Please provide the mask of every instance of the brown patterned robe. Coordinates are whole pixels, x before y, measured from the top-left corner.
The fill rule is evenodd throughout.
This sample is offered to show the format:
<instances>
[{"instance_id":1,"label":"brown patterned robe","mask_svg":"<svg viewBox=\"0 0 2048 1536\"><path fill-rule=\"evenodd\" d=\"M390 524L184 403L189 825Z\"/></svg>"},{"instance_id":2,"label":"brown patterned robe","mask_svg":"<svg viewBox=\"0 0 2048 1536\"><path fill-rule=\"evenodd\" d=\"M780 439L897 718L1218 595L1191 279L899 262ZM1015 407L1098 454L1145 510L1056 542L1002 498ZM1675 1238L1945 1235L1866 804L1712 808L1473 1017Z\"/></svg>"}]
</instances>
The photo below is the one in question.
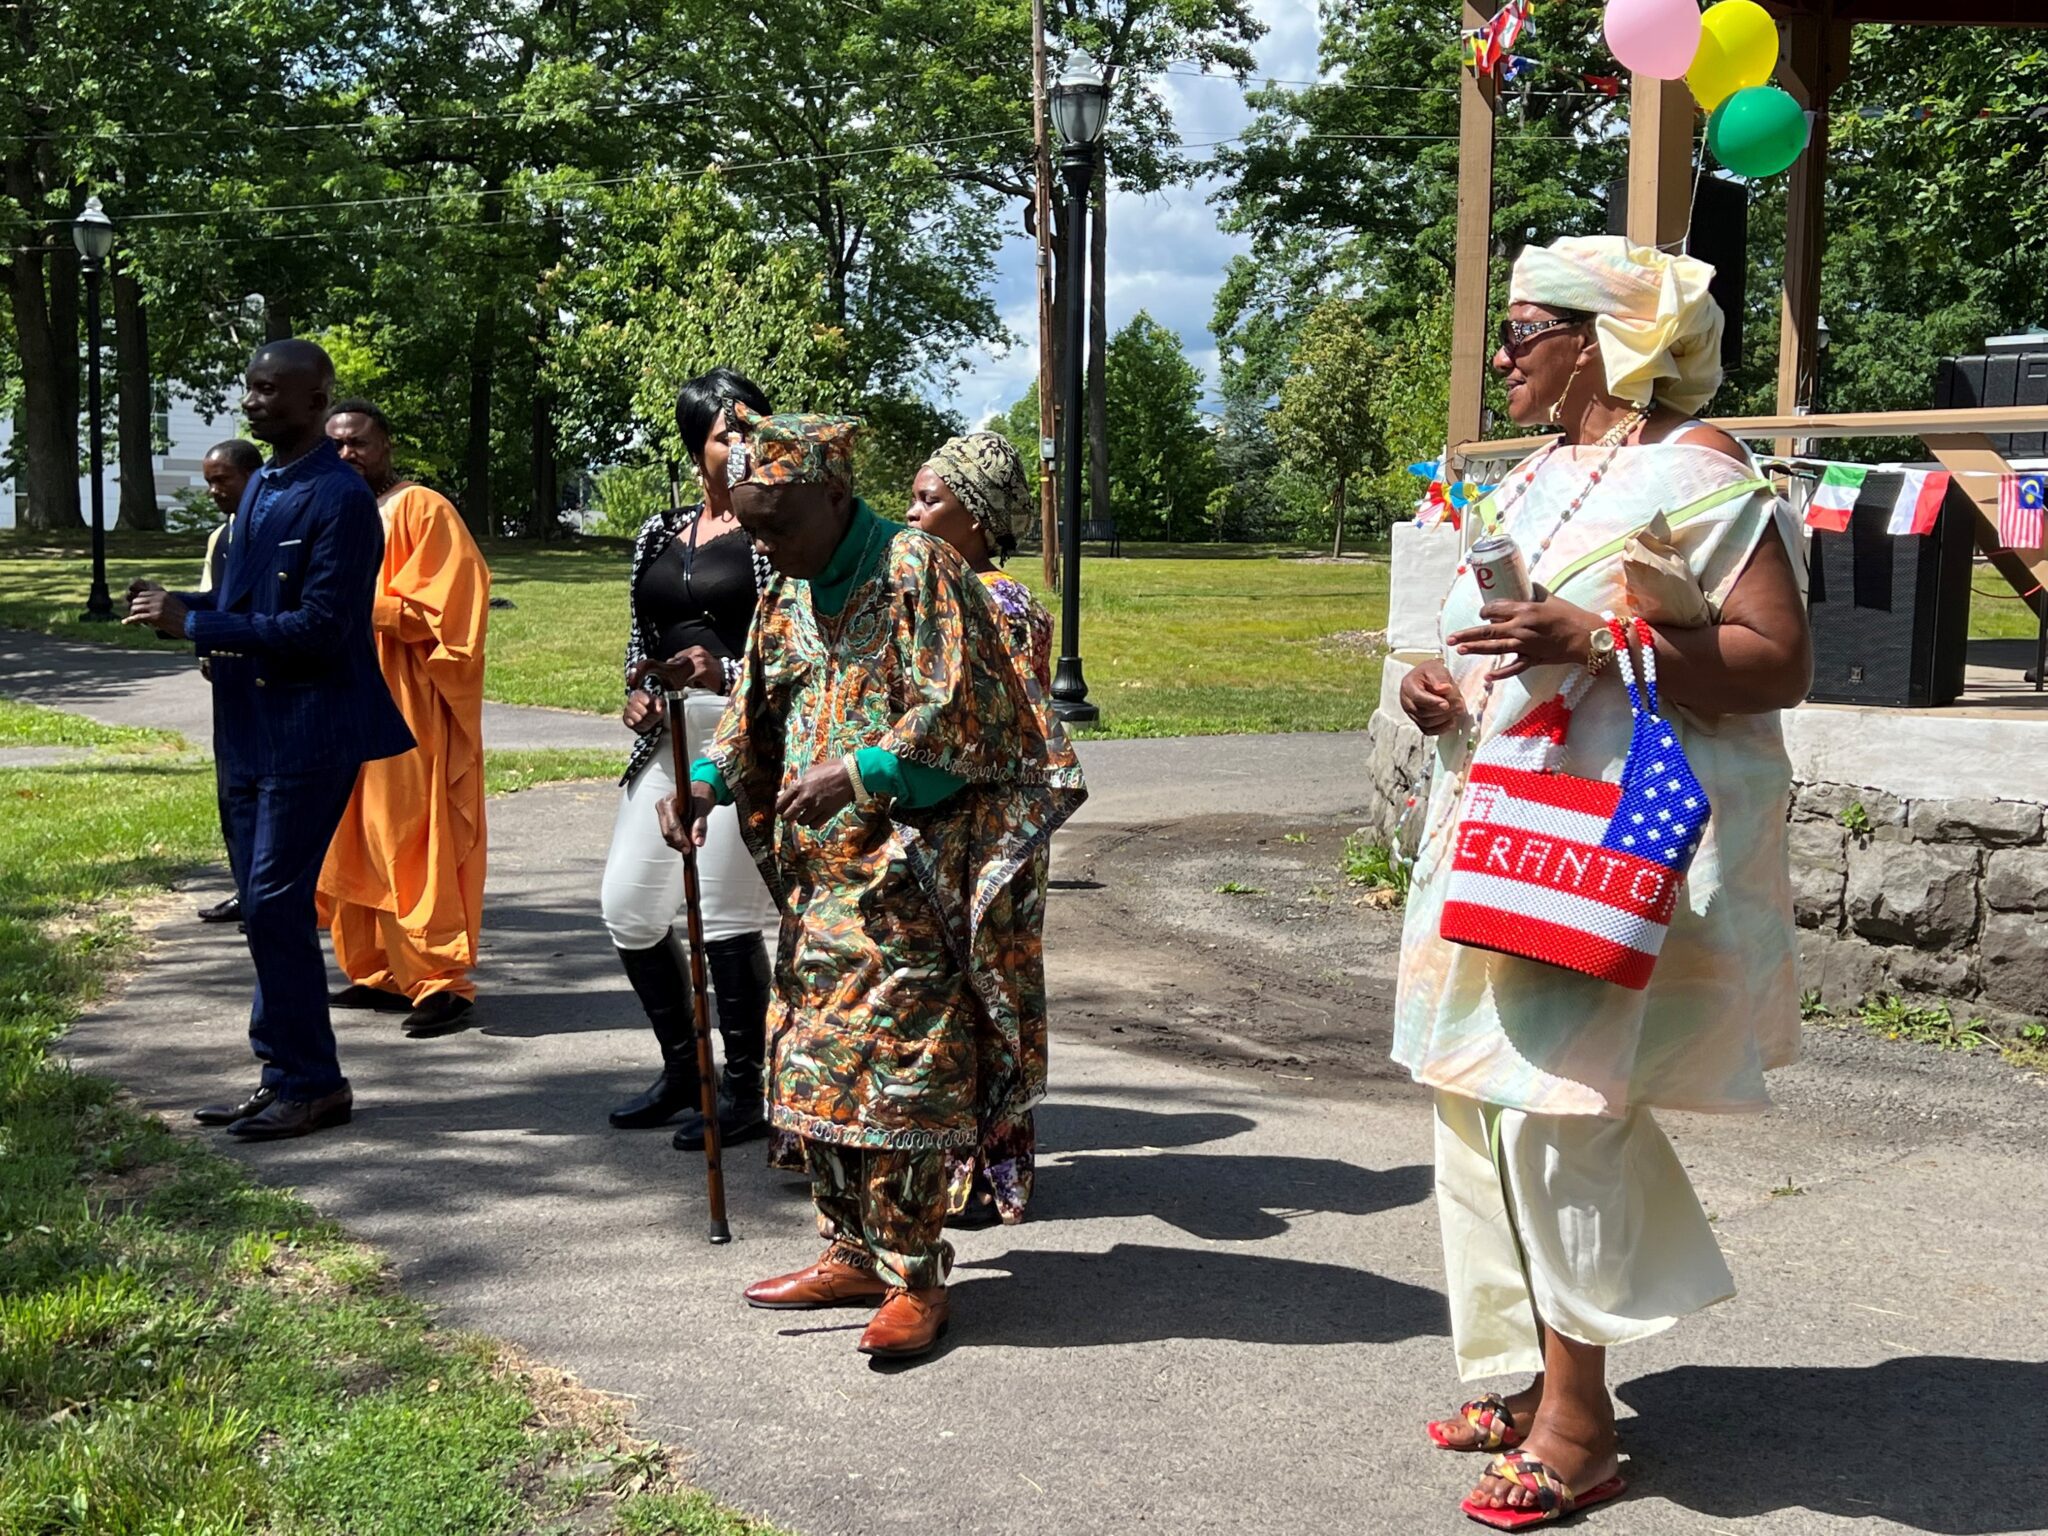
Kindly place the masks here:
<instances>
[{"instance_id":1,"label":"brown patterned robe","mask_svg":"<svg viewBox=\"0 0 2048 1536\"><path fill-rule=\"evenodd\" d=\"M815 613L807 582L780 577L764 596L731 705L709 752L738 808L742 832L783 912L770 1031L772 1123L803 1138L849 1146L929 1151L975 1145L979 1114L1017 1114L1044 1094L1043 1056L1021 1049L1023 1036L1045 1030L1034 857L1086 796L1078 763L1062 731L1036 708L1008 655L1004 621L973 574L952 548L924 535L898 530L832 619ZM816 830L773 817L776 795L815 765L870 745L967 781L930 810L849 806Z\"/></svg>"}]
</instances>

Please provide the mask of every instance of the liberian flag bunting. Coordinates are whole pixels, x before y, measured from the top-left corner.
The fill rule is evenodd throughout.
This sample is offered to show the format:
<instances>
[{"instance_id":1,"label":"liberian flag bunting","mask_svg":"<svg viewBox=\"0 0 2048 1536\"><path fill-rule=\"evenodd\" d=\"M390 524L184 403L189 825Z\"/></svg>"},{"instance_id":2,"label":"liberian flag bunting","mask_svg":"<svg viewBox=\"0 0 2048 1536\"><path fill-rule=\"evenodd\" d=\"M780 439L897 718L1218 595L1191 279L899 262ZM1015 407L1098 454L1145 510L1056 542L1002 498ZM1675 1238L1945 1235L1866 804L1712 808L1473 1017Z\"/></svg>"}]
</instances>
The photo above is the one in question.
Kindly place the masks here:
<instances>
[{"instance_id":1,"label":"liberian flag bunting","mask_svg":"<svg viewBox=\"0 0 2048 1536\"><path fill-rule=\"evenodd\" d=\"M1891 535L1924 535L1934 530L1951 482L1950 473L1942 470L1904 470L1888 526Z\"/></svg>"},{"instance_id":2,"label":"liberian flag bunting","mask_svg":"<svg viewBox=\"0 0 2048 1536\"><path fill-rule=\"evenodd\" d=\"M1868 472L1868 466L1835 463L1829 463L1813 491L1804 520L1813 527L1836 532L1846 531Z\"/></svg>"},{"instance_id":3,"label":"liberian flag bunting","mask_svg":"<svg viewBox=\"0 0 2048 1536\"><path fill-rule=\"evenodd\" d=\"M2044 547L2044 504L2048 504L2048 477L2038 473L2003 475L2000 480L1998 530L2001 545L2006 549L2036 550Z\"/></svg>"}]
</instances>

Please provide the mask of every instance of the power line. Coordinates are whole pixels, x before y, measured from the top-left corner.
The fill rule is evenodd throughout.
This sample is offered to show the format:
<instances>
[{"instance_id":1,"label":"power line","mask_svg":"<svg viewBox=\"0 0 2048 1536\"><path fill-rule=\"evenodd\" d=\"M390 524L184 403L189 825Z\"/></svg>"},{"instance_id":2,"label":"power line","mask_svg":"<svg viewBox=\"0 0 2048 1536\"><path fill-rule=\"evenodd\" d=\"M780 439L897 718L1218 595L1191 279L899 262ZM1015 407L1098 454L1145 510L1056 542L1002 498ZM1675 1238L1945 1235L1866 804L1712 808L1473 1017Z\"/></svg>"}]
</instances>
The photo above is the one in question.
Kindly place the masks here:
<instances>
[{"instance_id":1,"label":"power line","mask_svg":"<svg viewBox=\"0 0 2048 1536\"><path fill-rule=\"evenodd\" d=\"M1028 125L1014 128L921 141L909 141L809 155L788 156L712 165L698 172L640 173L581 181L571 186L549 189L562 197L572 197L580 193L641 182L678 183L712 176L741 174L784 166L825 164L910 150L931 150L958 144L1015 138L1029 134ZM213 210L162 210L121 215L121 224L150 223L270 214L413 205L480 198L488 194L482 189L463 189L298 203L230 207ZM28 251L48 248L16 247Z\"/></svg>"},{"instance_id":2,"label":"power line","mask_svg":"<svg viewBox=\"0 0 2048 1536\"><path fill-rule=\"evenodd\" d=\"M559 126L560 116L550 117L548 108L532 106L417 116L400 111L375 116L301 124L263 122L249 117L219 118L185 127L166 129L93 128L8 136L24 142L105 141L110 142L186 137L213 132L224 127L239 127L253 132L283 134L383 131L532 117L543 120L537 126ZM578 103L574 110L593 114L642 115L706 103L744 98L759 99L760 90L734 90L635 103ZM789 85L788 90L809 93L841 90L864 82L844 81Z\"/></svg>"}]
</instances>

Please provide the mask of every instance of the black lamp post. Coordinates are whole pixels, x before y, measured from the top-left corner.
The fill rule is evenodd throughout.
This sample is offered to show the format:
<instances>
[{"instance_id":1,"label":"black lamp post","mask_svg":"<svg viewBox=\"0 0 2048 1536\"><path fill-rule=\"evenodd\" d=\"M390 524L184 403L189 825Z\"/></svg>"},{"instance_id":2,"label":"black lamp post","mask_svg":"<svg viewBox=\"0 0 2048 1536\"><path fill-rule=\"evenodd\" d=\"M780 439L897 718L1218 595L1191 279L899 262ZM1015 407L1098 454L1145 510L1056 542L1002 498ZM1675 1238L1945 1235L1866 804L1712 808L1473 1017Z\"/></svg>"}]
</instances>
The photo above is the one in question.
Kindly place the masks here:
<instances>
[{"instance_id":1,"label":"black lamp post","mask_svg":"<svg viewBox=\"0 0 2048 1536\"><path fill-rule=\"evenodd\" d=\"M88 319L88 393L93 573L87 609L80 617L82 622L113 622L116 618L106 581L100 338L100 280L103 266L114 245L114 229L97 196L91 196L71 229L84 273Z\"/></svg>"},{"instance_id":2,"label":"black lamp post","mask_svg":"<svg viewBox=\"0 0 2048 1536\"><path fill-rule=\"evenodd\" d=\"M1080 650L1080 538L1083 458L1085 453L1083 404L1086 298L1088 196L1097 145L1108 109L1108 88L1088 53L1077 49L1049 93L1051 115L1063 144L1062 169L1068 200L1068 249L1065 261L1066 317L1065 417L1061 539L1063 572L1061 649L1052 685L1052 710L1060 720L1072 723L1092 723L1100 717L1097 707L1088 701Z\"/></svg>"}]
</instances>

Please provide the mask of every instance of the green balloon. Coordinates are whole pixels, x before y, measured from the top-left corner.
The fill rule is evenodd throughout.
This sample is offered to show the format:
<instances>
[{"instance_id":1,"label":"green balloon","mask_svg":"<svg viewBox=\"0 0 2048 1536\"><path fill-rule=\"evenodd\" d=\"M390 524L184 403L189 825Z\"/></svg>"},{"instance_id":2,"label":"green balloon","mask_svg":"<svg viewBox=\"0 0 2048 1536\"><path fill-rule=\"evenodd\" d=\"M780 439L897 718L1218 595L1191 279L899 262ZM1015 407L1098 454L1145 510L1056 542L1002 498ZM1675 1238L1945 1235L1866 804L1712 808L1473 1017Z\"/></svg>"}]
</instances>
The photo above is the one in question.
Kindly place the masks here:
<instances>
[{"instance_id":1,"label":"green balloon","mask_svg":"<svg viewBox=\"0 0 2048 1536\"><path fill-rule=\"evenodd\" d=\"M1811 130L1805 113L1792 96L1776 86L1755 86L1735 92L1716 108L1709 119L1708 143L1719 163L1739 176L1754 178L1773 176L1789 168L1807 147Z\"/></svg>"}]
</instances>

